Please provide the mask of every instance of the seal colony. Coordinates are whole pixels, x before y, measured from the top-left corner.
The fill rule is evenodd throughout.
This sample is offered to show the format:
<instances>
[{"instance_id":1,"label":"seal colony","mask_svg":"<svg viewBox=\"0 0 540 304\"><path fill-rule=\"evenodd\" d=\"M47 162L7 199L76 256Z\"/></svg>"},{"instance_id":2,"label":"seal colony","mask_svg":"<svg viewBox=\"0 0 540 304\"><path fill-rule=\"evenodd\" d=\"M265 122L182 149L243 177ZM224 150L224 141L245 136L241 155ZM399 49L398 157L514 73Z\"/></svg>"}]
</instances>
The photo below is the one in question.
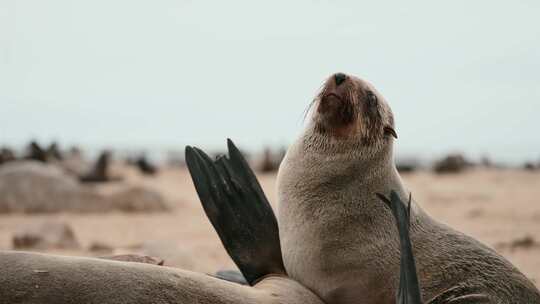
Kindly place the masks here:
<instances>
[{"instance_id":1,"label":"seal colony","mask_svg":"<svg viewBox=\"0 0 540 304\"><path fill-rule=\"evenodd\" d=\"M295 304L378 303L421 304L424 297L431 304L508 303L540 303L540 294L531 282L507 261L490 248L430 218L416 203L409 199L407 209L404 203L409 196L393 164L392 145L397 135L391 110L382 96L368 82L339 73L330 77L313 104L315 110L304 133L288 151L278 175L279 216L277 221L255 176L235 146L229 140L229 156L212 160L200 149L186 147L186 161L205 211L217 232L225 248L252 288L201 274L148 264L14 252L0 252L0 303L209 303L213 304L250 303L290 303ZM398 239L392 226L392 213L398 228Z\"/></svg>"},{"instance_id":2,"label":"seal colony","mask_svg":"<svg viewBox=\"0 0 540 304\"><path fill-rule=\"evenodd\" d=\"M290 276L318 294L327 303L392 303L393 291L398 285L399 243L392 235L390 228L391 215L380 203L376 193L387 195L393 190L404 202L409 195L396 169L393 158L393 141L397 138L392 111L383 96L368 82L356 77L339 73L329 78L314 101L311 116L303 133L289 149L278 171L279 228L285 268ZM509 262L489 247L433 219L413 201L410 214L410 232L418 267L422 296L430 303L540 303L540 294L533 284Z\"/></svg>"},{"instance_id":3,"label":"seal colony","mask_svg":"<svg viewBox=\"0 0 540 304\"><path fill-rule=\"evenodd\" d=\"M243 304L254 303L323 304L319 297L311 291L286 275L281 255L276 218L253 173L235 146L229 141L229 156L213 161L203 152L195 148L187 147L186 152L188 165L205 211L215 228L226 249L252 287L228 282L205 275L161 266L160 260L137 256L120 256L106 257L109 260L74 257L67 257L21 252L0 252L0 303L144 303L169 304L178 303ZM396 304L421 304L410 243L407 233L407 216L404 205L393 195L390 199L382 198L395 212L403 253L400 284Z\"/></svg>"}]
</instances>

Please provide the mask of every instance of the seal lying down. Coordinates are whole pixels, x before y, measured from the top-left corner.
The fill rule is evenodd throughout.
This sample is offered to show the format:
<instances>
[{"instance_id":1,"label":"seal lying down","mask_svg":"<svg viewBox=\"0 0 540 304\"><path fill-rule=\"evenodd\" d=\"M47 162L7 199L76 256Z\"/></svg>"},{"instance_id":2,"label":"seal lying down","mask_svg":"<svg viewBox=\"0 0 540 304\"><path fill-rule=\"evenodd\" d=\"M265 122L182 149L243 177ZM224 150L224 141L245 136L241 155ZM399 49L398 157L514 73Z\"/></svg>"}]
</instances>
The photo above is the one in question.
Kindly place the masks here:
<instances>
[{"instance_id":1,"label":"seal lying down","mask_svg":"<svg viewBox=\"0 0 540 304\"><path fill-rule=\"evenodd\" d=\"M269 275L286 275L281 256L277 222L271 207L254 174L241 154L232 141L228 140L229 157L221 156L214 161L199 148L186 147L186 161L205 212L216 230L225 248L251 286L260 278ZM405 205L396 193L392 192L389 199L381 194L377 194L382 201L386 203L391 210L396 220L401 247L400 281L395 304L422 304L421 296L410 239L408 234L410 209L406 210ZM238 281L237 277L230 273L232 281ZM358 299L358 303L362 303L362 299Z\"/></svg>"},{"instance_id":2,"label":"seal lying down","mask_svg":"<svg viewBox=\"0 0 540 304\"><path fill-rule=\"evenodd\" d=\"M0 304L45 304L49 303L76 304L94 303L105 304L129 303L136 304L180 304L195 303L218 304L273 304L277 303L300 304L323 304L319 297L297 282L286 276L282 261L276 219L258 184L248 183L255 180L252 173L237 153L224 163L215 165L200 157L196 150L188 148L187 154L198 190L204 203L205 210L216 228L225 247L252 286L245 286L212 277L208 275L168 267L132 262L76 257L71 257L12 251L0 251ZM225 173L221 164L232 167L238 173L233 180L248 185L239 192L232 193L229 184L217 184L210 174Z\"/></svg>"}]
</instances>

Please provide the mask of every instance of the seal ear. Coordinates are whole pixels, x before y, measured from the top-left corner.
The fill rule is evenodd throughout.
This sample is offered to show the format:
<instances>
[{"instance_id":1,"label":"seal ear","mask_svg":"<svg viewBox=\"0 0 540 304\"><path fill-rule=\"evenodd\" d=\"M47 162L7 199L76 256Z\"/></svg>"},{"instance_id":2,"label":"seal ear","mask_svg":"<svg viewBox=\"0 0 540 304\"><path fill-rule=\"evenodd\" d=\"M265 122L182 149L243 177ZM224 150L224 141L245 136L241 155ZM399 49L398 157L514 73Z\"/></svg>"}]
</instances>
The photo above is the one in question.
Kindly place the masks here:
<instances>
[{"instance_id":1,"label":"seal ear","mask_svg":"<svg viewBox=\"0 0 540 304\"><path fill-rule=\"evenodd\" d=\"M394 128L393 128L389 126L385 126L383 130L384 130L384 134L386 135L390 135L394 137L396 140L398 137L398 136Z\"/></svg>"}]
</instances>

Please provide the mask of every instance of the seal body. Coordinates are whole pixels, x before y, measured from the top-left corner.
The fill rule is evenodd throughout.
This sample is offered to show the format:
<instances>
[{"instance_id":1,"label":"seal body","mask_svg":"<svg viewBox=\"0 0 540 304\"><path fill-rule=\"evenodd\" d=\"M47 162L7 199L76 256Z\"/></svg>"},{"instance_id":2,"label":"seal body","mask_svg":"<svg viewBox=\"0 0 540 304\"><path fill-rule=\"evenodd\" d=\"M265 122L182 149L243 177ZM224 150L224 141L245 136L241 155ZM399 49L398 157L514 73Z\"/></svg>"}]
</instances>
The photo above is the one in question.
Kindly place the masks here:
<instances>
[{"instance_id":1,"label":"seal body","mask_svg":"<svg viewBox=\"0 0 540 304\"><path fill-rule=\"evenodd\" d=\"M280 238L285 267L289 275L315 292L327 303L393 303L399 282L400 251L391 213L377 198L376 193L388 194L393 190L406 202L409 195L395 167L393 160L394 121L390 108L382 96L369 83L349 75L344 82L341 77L332 76L314 102L315 109L303 134L289 149L279 169L278 186ZM540 294L531 282L504 258L485 245L433 219L413 201L411 209L410 233L417 265L423 299L445 303L444 299L483 300L499 303L540 303Z\"/></svg>"},{"instance_id":2,"label":"seal body","mask_svg":"<svg viewBox=\"0 0 540 304\"><path fill-rule=\"evenodd\" d=\"M32 304L55 303L75 304L86 303L114 304L133 303L174 304L196 303L219 304L274 304L279 303L302 304L324 304L317 296L297 282L285 276L275 275L264 277L252 287L245 286L211 277L207 275L168 267L140 263L78 257L72 257L13 251L0 251L0 304Z\"/></svg>"}]
</instances>

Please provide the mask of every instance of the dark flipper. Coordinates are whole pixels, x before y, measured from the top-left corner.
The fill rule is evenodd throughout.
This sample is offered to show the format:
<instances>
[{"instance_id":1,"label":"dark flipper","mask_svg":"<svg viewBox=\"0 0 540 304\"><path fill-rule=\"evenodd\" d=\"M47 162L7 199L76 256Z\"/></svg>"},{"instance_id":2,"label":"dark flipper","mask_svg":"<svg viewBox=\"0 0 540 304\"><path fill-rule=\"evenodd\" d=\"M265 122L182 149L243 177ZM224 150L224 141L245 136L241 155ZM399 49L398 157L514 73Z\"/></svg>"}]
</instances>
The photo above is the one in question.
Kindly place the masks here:
<instances>
[{"instance_id":1,"label":"dark flipper","mask_svg":"<svg viewBox=\"0 0 540 304\"><path fill-rule=\"evenodd\" d=\"M186 148L186 161L196 189L206 214L217 232L227 252L238 267L250 285L256 284L257 280L268 274L285 274L281 252L277 221L272 209L254 174L239 151L229 139L228 141L229 157L223 156L214 161L209 157L202 150L188 146Z\"/></svg>"},{"instance_id":2,"label":"dark flipper","mask_svg":"<svg viewBox=\"0 0 540 304\"><path fill-rule=\"evenodd\" d=\"M411 202L410 196L407 208L405 207L405 203L403 203L396 192L392 191L390 195L390 200L380 193L376 195L391 209L394 216L395 217L400 239L401 249L400 276L399 290L398 288L396 303L401 304L421 304L422 302L420 290L412 248L409 233L409 222Z\"/></svg>"},{"instance_id":3,"label":"dark flipper","mask_svg":"<svg viewBox=\"0 0 540 304\"><path fill-rule=\"evenodd\" d=\"M236 283L243 285L248 285L248 284L242 273L236 270L220 270L213 276L215 277L224 280Z\"/></svg>"}]
</instances>

